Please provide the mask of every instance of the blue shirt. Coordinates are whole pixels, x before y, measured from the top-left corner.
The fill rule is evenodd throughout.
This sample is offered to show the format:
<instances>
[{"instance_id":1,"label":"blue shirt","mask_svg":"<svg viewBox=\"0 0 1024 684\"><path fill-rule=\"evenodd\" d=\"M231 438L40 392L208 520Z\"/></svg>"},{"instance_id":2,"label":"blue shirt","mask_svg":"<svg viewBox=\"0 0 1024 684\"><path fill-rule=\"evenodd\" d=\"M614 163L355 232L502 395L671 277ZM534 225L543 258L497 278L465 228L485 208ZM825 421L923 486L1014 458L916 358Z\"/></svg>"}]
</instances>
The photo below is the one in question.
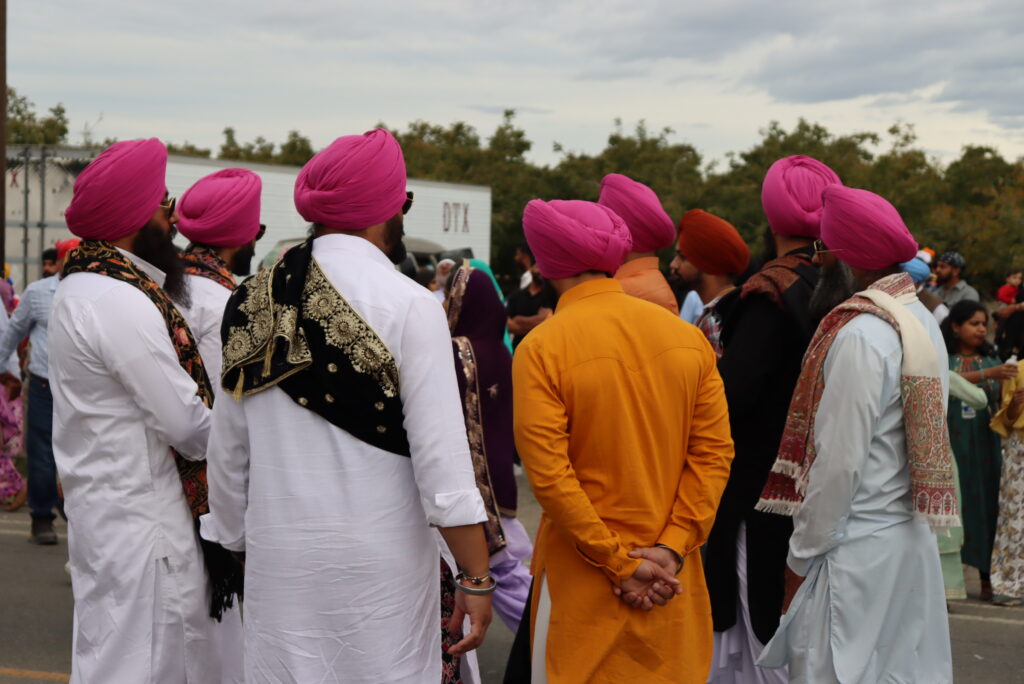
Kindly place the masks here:
<instances>
[{"instance_id":1,"label":"blue shirt","mask_svg":"<svg viewBox=\"0 0 1024 684\"><path fill-rule=\"evenodd\" d=\"M704 305L696 290L691 290L685 297L681 308L680 317L684 320L692 324L696 324L704 309Z\"/></svg>"},{"instance_id":2,"label":"blue shirt","mask_svg":"<svg viewBox=\"0 0 1024 684\"><path fill-rule=\"evenodd\" d=\"M28 370L34 376L48 379L48 322L56 290L59 283L59 277L55 275L33 282L25 288L18 306L13 312L6 330L0 340L0 359L6 358L15 351L21 341L28 335L31 345L31 352Z\"/></svg>"}]
</instances>

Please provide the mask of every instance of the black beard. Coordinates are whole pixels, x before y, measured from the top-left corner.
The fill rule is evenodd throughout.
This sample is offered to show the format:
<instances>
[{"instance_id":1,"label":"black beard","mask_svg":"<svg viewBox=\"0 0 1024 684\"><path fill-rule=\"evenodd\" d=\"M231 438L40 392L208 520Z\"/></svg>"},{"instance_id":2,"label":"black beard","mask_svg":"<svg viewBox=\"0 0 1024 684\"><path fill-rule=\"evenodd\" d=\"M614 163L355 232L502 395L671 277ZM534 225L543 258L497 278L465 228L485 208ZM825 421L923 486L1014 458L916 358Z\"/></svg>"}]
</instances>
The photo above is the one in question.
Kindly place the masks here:
<instances>
[{"instance_id":1,"label":"black beard","mask_svg":"<svg viewBox=\"0 0 1024 684\"><path fill-rule=\"evenodd\" d=\"M167 274L162 289L175 303L188 307L191 302L184 271L185 263L179 256L179 250L173 243L173 235L156 225L148 224L139 231L132 250L135 255Z\"/></svg>"},{"instance_id":2,"label":"black beard","mask_svg":"<svg viewBox=\"0 0 1024 684\"><path fill-rule=\"evenodd\" d=\"M251 242L239 248L231 260L230 266L231 270L235 275L242 276L247 276L251 274L252 264L252 260L255 255L255 242Z\"/></svg>"},{"instance_id":3,"label":"black beard","mask_svg":"<svg viewBox=\"0 0 1024 684\"><path fill-rule=\"evenodd\" d=\"M385 239L389 246L386 255L393 264L397 265L403 263L407 256L407 250L402 238L404 237L404 219L400 213L386 222Z\"/></svg>"},{"instance_id":4,"label":"black beard","mask_svg":"<svg viewBox=\"0 0 1024 684\"><path fill-rule=\"evenodd\" d=\"M819 272L819 278L809 301L809 313L812 320L818 323L834 308L854 295L857 290L855 281L849 266L842 262L837 261L834 266L820 267Z\"/></svg>"}]
</instances>

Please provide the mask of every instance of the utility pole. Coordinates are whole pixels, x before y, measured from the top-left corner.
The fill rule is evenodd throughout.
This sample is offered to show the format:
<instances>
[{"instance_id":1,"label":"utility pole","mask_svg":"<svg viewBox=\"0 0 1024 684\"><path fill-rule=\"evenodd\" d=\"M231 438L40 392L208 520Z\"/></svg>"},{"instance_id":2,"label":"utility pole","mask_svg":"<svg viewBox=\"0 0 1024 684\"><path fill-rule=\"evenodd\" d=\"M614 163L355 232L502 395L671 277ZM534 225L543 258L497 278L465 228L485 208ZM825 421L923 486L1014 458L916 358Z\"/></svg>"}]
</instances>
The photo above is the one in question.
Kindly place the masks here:
<instances>
[{"instance_id":1,"label":"utility pole","mask_svg":"<svg viewBox=\"0 0 1024 684\"><path fill-rule=\"evenodd\" d=\"M0 211L0 265L6 262L6 192L7 188L6 177L7 103L6 41L7 33L7 0L0 0L0 143L4 148L4 152L0 157Z\"/></svg>"}]
</instances>

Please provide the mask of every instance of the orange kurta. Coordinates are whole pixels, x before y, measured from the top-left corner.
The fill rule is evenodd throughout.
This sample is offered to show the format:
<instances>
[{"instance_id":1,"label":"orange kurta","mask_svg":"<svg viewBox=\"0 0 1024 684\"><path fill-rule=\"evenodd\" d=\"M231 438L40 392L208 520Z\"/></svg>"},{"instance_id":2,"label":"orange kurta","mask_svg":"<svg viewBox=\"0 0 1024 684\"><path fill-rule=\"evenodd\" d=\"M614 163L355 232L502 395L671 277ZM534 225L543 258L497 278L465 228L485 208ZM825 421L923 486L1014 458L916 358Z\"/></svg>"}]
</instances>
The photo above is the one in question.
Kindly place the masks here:
<instances>
[{"instance_id":1,"label":"orange kurta","mask_svg":"<svg viewBox=\"0 0 1024 684\"><path fill-rule=\"evenodd\" d=\"M638 258L624 263L615 274L615 278L620 282L625 293L661 306L678 316L679 308L674 294L665 277L660 270L659 261L656 256Z\"/></svg>"},{"instance_id":2,"label":"orange kurta","mask_svg":"<svg viewBox=\"0 0 1024 684\"><path fill-rule=\"evenodd\" d=\"M546 658L549 682L705 682L712 654L712 621L699 551L710 530L733 456L726 401L713 350L699 330L653 304L625 294L616 279L603 279L581 283L561 296L555 315L534 330L518 347L513 366L516 444L536 496L544 512L534 552L534 616L541 576L547 584L552 603ZM627 556L631 548L661 543L686 557L680 578L685 593L649 612L631 609L612 593L612 584L631 576L640 562Z\"/></svg>"}]
</instances>

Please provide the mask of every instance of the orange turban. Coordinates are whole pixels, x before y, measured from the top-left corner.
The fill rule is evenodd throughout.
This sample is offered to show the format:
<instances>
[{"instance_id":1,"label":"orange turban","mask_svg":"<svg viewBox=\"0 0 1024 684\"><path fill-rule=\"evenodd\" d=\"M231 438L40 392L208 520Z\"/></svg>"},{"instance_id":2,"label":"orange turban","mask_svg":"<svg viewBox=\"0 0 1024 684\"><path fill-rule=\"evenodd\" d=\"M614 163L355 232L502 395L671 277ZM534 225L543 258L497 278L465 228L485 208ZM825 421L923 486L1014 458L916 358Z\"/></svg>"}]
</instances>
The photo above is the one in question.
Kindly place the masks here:
<instances>
[{"instance_id":1,"label":"orange turban","mask_svg":"<svg viewBox=\"0 0 1024 684\"><path fill-rule=\"evenodd\" d=\"M699 270L710 275L738 275L745 271L749 263L750 253L748 247L732 224L723 219L699 209L693 209L684 214L679 224L678 251Z\"/></svg>"}]
</instances>

